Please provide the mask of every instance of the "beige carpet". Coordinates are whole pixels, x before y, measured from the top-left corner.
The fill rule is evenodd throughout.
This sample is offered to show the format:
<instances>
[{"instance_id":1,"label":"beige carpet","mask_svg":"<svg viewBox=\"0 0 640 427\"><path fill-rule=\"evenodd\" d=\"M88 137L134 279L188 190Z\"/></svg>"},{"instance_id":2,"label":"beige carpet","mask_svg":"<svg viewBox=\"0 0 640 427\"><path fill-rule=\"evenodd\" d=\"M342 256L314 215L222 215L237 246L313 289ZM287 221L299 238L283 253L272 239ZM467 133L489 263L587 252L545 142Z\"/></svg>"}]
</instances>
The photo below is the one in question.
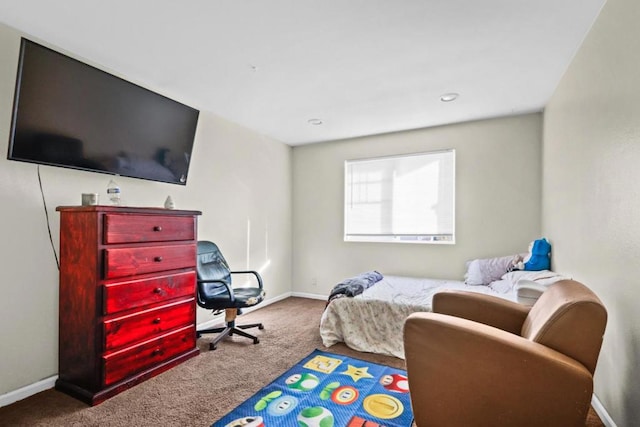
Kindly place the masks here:
<instances>
[{"instance_id":1,"label":"beige carpet","mask_svg":"<svg viewBox=\"0 0 640 427\"><path fill-rule=\"evenodd\" d=\"M250 340L235 336L220 343L217 350L209 352L206 337L199 339L201 355L106 401L98 406L90 407L55 390L48 390L9 406L0 408L0 426L208 426L273 380L313 350L318 348L404 369L404 361L391 357L356 352L340 344L327 349L323 347L318 332L319 321L324 305L323 301L298 298L289 298L240 317L238 324L262 321L266 328L261 331L253 329L262 341L254 346ZM586 426L594 427L603 425L592 410Z\"/></svg>"}]
</instances>

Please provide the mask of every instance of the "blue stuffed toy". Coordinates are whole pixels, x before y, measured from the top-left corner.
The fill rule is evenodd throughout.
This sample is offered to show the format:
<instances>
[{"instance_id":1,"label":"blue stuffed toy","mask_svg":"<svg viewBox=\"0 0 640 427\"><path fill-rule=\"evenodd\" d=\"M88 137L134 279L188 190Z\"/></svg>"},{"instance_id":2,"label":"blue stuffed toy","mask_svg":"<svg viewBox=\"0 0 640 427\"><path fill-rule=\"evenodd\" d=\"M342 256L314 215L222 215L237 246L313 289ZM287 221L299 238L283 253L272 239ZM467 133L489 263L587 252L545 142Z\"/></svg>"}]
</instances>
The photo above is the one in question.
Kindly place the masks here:
<instances>
[{"instance_id":1,"label":"blue stuffed toy","mask_svg":"<svg viewBox=\"0 0 640 427\"><path fill-rule=\"evenodd\" d=\"M550 260L551 246L545 237L532 242L529 255L524 259L524 270L529 271L550 270Z\"/></svg>"}]
</instances>

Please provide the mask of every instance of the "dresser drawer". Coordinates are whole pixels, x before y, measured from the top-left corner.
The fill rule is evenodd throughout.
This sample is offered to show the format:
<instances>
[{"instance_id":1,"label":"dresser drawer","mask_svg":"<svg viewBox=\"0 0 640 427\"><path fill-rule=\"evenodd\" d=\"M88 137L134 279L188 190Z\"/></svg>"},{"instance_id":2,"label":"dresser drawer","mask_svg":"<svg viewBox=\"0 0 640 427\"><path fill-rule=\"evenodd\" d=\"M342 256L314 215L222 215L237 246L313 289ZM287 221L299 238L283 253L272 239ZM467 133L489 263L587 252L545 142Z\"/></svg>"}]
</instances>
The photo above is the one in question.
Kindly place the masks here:
<instances>
[{"instance_id":1,"label":"dresser drawer","mask_svg":"<svg viewBox=\"0 0 640 427\"><path fill-rule=\"evenodd\" d=\"M180 354L195 348L196 337L195 330L195 326L192 325L159 337L119 351L107 354L102 357L103 363L103 380L104 386L107 386L146 369L155 366Z\"/></svg>"},{"instance_id":2,"label":"dresser drawer","mask_svg":"<svg viewBox=\"0 0 640 427\"><path fill-rule=\"evenodd\" d=\"M157 276L152 278L127 281L114 283L108 283L104 285L103 300L103 314L110 314L129 309L140 307L178 297L191 296L195 294L196 278L196 272L181 273L161 276Z\"/></svg>"},{"instance_id":3,"label":"dresser drawer","mask_svg":"<svg viewBox=\"0 0 640 427\"><path fill-rule=\"evenodd\" d=\"M164 333L173 329L192 324L195 322L195 298L184 301L176 302L125 316L119 317L105 321L103 325L105 342L105 350L109 351L141 340L147 338Z\"/></svg>"},{"instance_id":4,"label":"dresser drawer","mask_svg":"<svg viewBox=\"0 0 640 427\"><path fill-rule=\"evenodd\" d=\"M176 241L179 240L195 240L195 217L190 217L151 215L108 214L104 216L104 244L143 242Z\"/></svg>"},{"instance_id":5,"label":"dresser drawer","mask_svg":"<svg viewBox=\"0 0 640 427\"><path fill-rule=\"evenodd\" d=\"M114 248L105 249L105 278L108 279L182 268L194 267L196 262L196 244L186 244L184 245L172 245L141 247L136 247Z\"/></svg>"}]
</instances>

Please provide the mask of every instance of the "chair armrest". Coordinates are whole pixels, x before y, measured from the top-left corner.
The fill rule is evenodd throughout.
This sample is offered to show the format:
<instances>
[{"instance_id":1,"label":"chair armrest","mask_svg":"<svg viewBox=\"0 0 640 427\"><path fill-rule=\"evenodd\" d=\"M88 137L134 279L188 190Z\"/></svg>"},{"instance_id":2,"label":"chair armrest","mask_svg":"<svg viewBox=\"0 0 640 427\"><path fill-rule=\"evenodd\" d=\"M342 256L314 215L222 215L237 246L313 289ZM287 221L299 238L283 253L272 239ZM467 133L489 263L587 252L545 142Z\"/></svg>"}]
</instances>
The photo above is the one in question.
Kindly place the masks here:
<instances>
[{"instance_id":1,"label":"chair armrest","mask_svg":"<svg viewBox=\"0 0 640 427\"><path fill-rule=\"evenodd\" d=\"M247 271L230 271L230 274L250 274L254 275L257 281L259 289L263 289L263 283L260 275L257 271L249 270Z\"/></svg>"},{"instance_id":2,"label":"chair armrest","mask_svg":"<svg viewBox=\"0 0 640 427\"><path fill-rule=\"evenodd\" d=\"M197 285L200 286L203 284L210 283L214 283L223 284L226 288L227 292L229 295L229 301L232 303L236 302L235 301L235 296L232 288L230 284L225 281L221 280L207 279L202 279L204 280L197 279ZM201 292L197 292L198 299L202 300L200 298L200 296ZM204 294L204 292L201 293Z\"/></svg>"},{"instance_id":3,"label":"chair armrest","mask_svg":"<svg viewBox=\"0 0 640 427\"><path fill-rule=\"evenodd\" d=\"M421 312L411 314L405 322L404 333L405 357L416 425L445 426L458 426L477 425L479 419L493 425L536 426L570 426L583 425L589 408L593 385L592 376L582 364L550 348L502 330L468 320L442 314Z\"/></svg>"},{"instance_id":4,"label":"chair armrest","mask_svg":"<svg viewBox=\"0 0 640 427\"><path fill-rule=\"evenodd\" d=\"M446 314L478 322L520 335L523 324L531 308L515 302L506 300L495 296L466 291L446 290L435 294L433 298L432 309L434 313Z\"/></svg>"}]
</instances>

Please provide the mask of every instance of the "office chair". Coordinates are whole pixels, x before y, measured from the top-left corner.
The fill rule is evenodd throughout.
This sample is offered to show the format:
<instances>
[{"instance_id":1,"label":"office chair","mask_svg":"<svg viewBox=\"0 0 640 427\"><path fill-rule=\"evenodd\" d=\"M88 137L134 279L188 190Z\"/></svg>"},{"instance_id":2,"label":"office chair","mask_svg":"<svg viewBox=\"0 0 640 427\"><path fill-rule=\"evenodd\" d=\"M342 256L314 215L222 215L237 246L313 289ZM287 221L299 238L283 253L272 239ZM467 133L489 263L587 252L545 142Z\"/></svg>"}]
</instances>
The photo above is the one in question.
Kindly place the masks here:
<instances>
[{"instance_id":1,"label":"office chair","mask_svg":"<svg viewBox=\"0 0 640 427\"><path fill-rule=\"evenodd\" d=\"M606 309L594 293L580 282L564 280L549 286L531 308L490 295L460 291L444 291L434 295L431 313L412 313L405 322L404 337L407 374L415 420L418 426L450 427L484 425L530 427L544 426L555 427L584 426L592 398L593 378L607 320Z\"/></svg>"},{"instance_id":2,"label":"office chair","mask_svg":"<svg viewBox=\"0 0 640 427\"><path fill-rule=\"evenodd\" d=\"M229 266L215 243L208 241L197 241L197 292L196 299L199 306L216 312L225 310L225 318L226 326L197 331L197 337L210 333L219 333L209 345L210 350L215 350L219 341L226 336L239 335L253 340L254 344L260 343L258 337L251 335L243 330L256 327L261 330L265 328L262 323L243 325L236 325L235 320L241 308L251 307L258 304L264 300L265 295L261 276L255 271L230 271ZM257 282L258 287L232 288L232 280L231 276L237 274L252 274Z\"/></svg>"}]
</instances>

